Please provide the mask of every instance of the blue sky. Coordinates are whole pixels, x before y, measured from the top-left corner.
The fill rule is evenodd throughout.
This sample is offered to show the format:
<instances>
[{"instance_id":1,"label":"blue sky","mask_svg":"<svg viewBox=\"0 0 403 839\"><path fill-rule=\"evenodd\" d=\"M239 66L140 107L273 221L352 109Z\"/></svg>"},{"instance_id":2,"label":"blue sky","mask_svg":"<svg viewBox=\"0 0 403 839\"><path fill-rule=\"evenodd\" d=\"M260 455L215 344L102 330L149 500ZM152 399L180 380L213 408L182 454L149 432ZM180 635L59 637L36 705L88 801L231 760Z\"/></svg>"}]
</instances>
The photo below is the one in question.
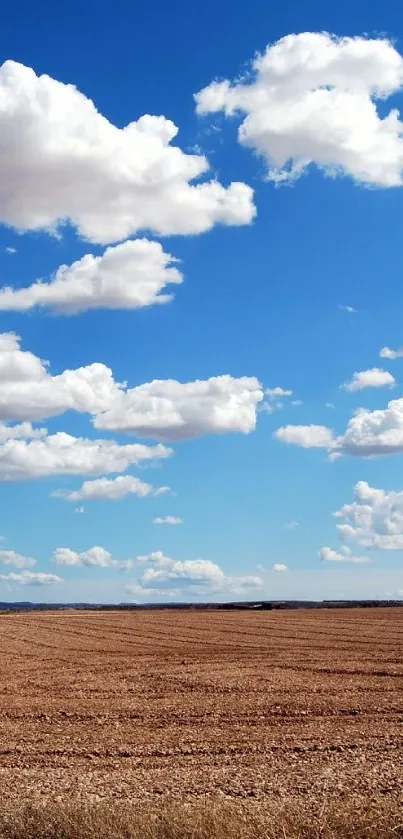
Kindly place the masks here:
<instances>
[{"instance_id":1,"label":"blue sky","mask_svg":"<svg viewBox=\"0 0 403 839\"><path fill-rule=\"evenodd\" d=\"M403 590L402 379L403 358L379 357L384 346L397 351L403 344L401 309L401 208L403 200L403 127L389 111L403 108L403 21L399 3L263 3L206 2L196 11L180 0L171 4L119 3L112 17L110 4L17 3L7 9L0 37L2 67L0 77L0 325L0 493L0 600L104 601L302 597L393 597ZM79 466L47 464L50 449L63 433L71 436L69 454L76 464L82 439L113 442L117 445L166 446L166 455L110 466L94 452L91 468L83 455ZM167 304L128 302L132 289L153 278L155 254L161 279L169 264L183 274L183 281L160 292L174 294ZM83 287L103 265L109 247L111 263L107 295L93 288L91 304ZM166 121L142 123L148 141L134 138L133 151L122 129L145 114L163 116ZM255 54L279 57L283 70L269 67L270 80L251 67ZM17 295L40 279L51 288L45 306L31 302L44 288ZM112 497L125 475L143 482L118 500ZM132 243L147 238L141 281ZM211 167L192 182L185 167L199 165L203 154ZM94 391L94 363L101 364L102 391ZM169 119L178 127L178 134L162 145ZM54 292L54 274L71 284ZM210 182L207 196L190 185ZM115 130L99 122L88 100ZM139 392L129 390L157 381L160 385ZM153 522L167 517L182 520L176 524ZM230 183L243 184L241 193L229 191ZM225 92L213 82L229 79ZM276 387L293 394L269 394ZM324 107L314 104L324 94Z\"/></svg>"}]
</instances>

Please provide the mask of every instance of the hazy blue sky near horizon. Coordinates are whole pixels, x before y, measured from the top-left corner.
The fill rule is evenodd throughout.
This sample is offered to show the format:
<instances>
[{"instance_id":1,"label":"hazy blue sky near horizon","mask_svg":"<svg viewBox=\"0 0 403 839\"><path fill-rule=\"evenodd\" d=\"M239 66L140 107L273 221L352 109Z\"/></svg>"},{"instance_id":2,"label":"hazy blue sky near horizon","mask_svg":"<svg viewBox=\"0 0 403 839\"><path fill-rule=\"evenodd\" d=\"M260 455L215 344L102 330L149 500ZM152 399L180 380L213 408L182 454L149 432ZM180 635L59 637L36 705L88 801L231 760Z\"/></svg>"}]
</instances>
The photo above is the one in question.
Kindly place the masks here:
<instances>
[{"instance_id":1,"label":"hazy blue sky near horizon","mask_svg":"<svg viewBox=\"0 0 403 839\"><path fill-rule=\"evenodd\" d=\"M46 307L4 304L0 287L0 333L5 334L4 369L0 334L0 586L0 600L77 601L379 597L403 596L403 399L403 359L379 352L386 346L396 353L403 344L403 177L403 127L386 122L391 109L403 110L403 15L400 2L218 2L207 1L197 8L185 2L17 3L4 10L0 36L1 60L17 62L17 70L0 75L0 286L21 290L90 254L102 258L106 248L146 237L172 256L184 282L167 288L174 298L163 305L125 305L108 301L73 313ZM211 167L199 181L213 181L207 209L201 192L186 200L189 178L159 190L167 164L164 155L135 191L129 180L129 157L117 176L111 168L124 154L87 107L74 129L75 105L70 112L64 87L46 89L18 69L19 64L79 90L111 124L121 129L146 114L164 116L179 128L171 143L187 155L206 156ZM259 111L253 96L252 58L292 33L323 33L373 40L375 47L361 66L347 51L336 55L337 70L312 69L320 42L296 52L285 92L278 81L261 80L265 100ZM58 468L47 449L59 432L88 440L170 447L170 456L117 467L88 466L87 456ZM96 363L110 367L114 382L127 382L127 402L118 393L84 394L66 375L56 400L58 383L48 379ZM220 103L197 109L194 95L217 80L243 77L248 106L230 115ZM178 398L163 382L203 382L225 375L232 377L226 385L208 384L201 399L191 404L190 390ZM134 422L128 389L161 380L162 402L142 392ZM216 198L215 184L246 183L255 193L243 198ZM116 288L136 282L134 256L116 265ZM120 475L135 476L149 488L133 490L118 499L112 497ZM305 92L330 94L319 116ZM152 220L121 233L129 213ZM38 374L26 372L33 359L22 352L50 362ZM76 501L64 497L103 477L108 483L87 488ZM105 130L101 159L93 166L90 157ZM123 218L117 234L109 233L108 214ZM289 161L307 164L300 177L291 178ZM380 78L387 78L380 98L370 77ZM183 413L176 432L168 425L174 412ZM274 158L278 133L286 161ZM247 143L237 138L247 112ZM20 422L33 423L28 432L10 432ZM200 212L198 233L185 229ZM75 150L88 141L84 163ZM54 399L62 408L36 407ZM327 47L342 50L342 41L327 41ZM291 62L292 44L281 59ZM342 517L333 513L354 502ZM109 410L119 425L104 420ZM288 119L306 106L305 116ZM170 222L160 222L162 206ZM151 488L170 487L159 495ZM38 428L48 435L35 439Z\"/></svg>"}]
</instances>

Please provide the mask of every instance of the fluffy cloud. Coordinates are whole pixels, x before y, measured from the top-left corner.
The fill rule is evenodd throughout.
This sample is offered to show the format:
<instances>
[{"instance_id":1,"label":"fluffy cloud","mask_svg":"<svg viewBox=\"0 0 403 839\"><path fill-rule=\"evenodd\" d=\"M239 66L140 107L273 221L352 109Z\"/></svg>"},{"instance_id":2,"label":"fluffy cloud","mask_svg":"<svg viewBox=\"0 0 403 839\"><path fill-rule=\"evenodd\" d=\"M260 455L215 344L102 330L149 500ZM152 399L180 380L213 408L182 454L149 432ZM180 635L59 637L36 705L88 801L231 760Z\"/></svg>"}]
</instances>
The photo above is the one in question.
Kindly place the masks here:
<instances>
[{"instance_id":1,"label":"fluffy cloud","mask_svg":"<svg viewBox=\"0 0 403 839\"><path fill-rule=\"evenodd\" d=\"M10 425L0 422L0 443L6 442L7 440L14 439L40 439L46 437L47 432L45 428L35 428L28 422L19 423L19 424Z\"/></svg>"},{"instance_id":2,"label":"fluffy cloud","mask_svg":"<svg viewBox=\"0 0 403 839\"><path fill-rule=\"evenodd\" d=\"M388 187L402 185L403 151L403 126L397 110L393 109L384 115L378 113L376 103L383 100L400 90L403 82L403 59L388 39L340 38L324 33L305 33L286 35L253 60L251 78L231 83L227 80L214 82L196 95L197 111L201 114L223 111L228 115L247 114L239 129L239 143L252 148L267 161L269 179L276 181L288 181L301 175L312 163L331 175L344 174L361 183Z\"/></svg>"},{"instance_id":3,"label":"fluffy cloud","mask_svg":"<svg viewBox=\"0 0 403 839\"><path fill-rule=\"evenodd\" d=\"M272 570L276 572L281 573L285 572L289 570L287 565L280 563L275 563L272 568Z\"/></svg>"},{"instance_id":4,"label":"fluffy cloud","mask_svg":"<svg viewBox=\"0 0 403 839\"><path fill-rule=\"evenodd\" d=\"M117 567L118 563L113 558L109 551L100 546L95 546L87 551L79 553L67 548L57 548L54 552L52 558L55 563L59 565L70 566L93 566L105 568L113 567Z\"/></svg>"},{"instance_id":5,"label":"fluffy cloud","mask_svg":"<svg viewBox=\"0 0 403 839\"><path fill-rule=\"evenodd\" d=\"M255 588L259 588L264 584L260 577L252 576L242 577L226 575L218 565L210 561L201 559L180 561L169 558L159 550L148 555L137 557L137 563L146 567L137 580L126 588L133 596L142 598L169 597L187 598L237 594L241 595Z\"/></svg>"},{"instance_id":6,"label":"fluffy cloud","mask_svg":"<svg viewBox=\"0 0 403 839\"><path fill-rule=\"evenodd\" d=\"M120 385L115 383L110 369L104 365L96 363L73 370L66 370L59 375L53 376L49 373L48 364L29 351L23 351L20 346L20 337L12 333L0 333L0 420L36 420L60 414L70 409L78 411L91 413L102 409L120 389Z\"/></svg>"},{"instance_id":7,"label":"fluffy cloud","mask_svg":"<svg viewBox=\"0 0 403 839\"><path fill-rule=\"evenodd\" d=\"M325 545L319 551L319 557L322 561L337 562L346 562L358 564L365 564L371 561L369 558L364 556L355 556L351 554L351 552L345 549L338 552Z\"/></svg>"},{"instance_id":8,"label":"fluffy cloud","mask_svg":"<svg viewBox=\"0 0 403 839\"><path fill-rule=\"evenodd\" d=\"M389 402L386 408L372 411L363 408L356 411L349 421L345 433L337 437L333 430L324 426L296 426L290 425L279 429L274 433L274 437L281 442L289 443L307 448L324 448L328 450L332 459L345 454L361 457L371 457L394 454L403 452L403 397Z\"/></svg>"},{"instance_id":9,"label":"fluffy cloud","mask_svg":"<svg viewBox=\"0 0 403 839\"><path fill-rule=\"evenodd\" d=\"M209 433L241 432L248 433L254 430L256 423L256 409L263 396L259 381L254 377L243 377L236 379L229 375L223 375L206 380L183 383L173 380L157 380L125 391L121 390L116 392L109 408L98 413L94 419L94 426L98 428L134 433L140 436L169 440L197 437Z\"/></svg>"},{"instance_id":10,"label":"fluffy cloud","mask_svg":"<svg viewBox=\"0 0 403 839\"><path fill-rule=\"evenodd\" d=\"M178 146L171 145L178 131L174 123L162 116L144 115L121 129L116 127L97 111L93 103L72 85L64 84L46 75L37 76L32 69L12 61L6 61L0 69L0 182L0 217L2 221L21 230L52 230L69 220L82 236L92 241L105 244L128 238L139 230L152 230L160 234L196 234L207 230L217 223L236 225L250 223L255 213L252 188L242 183L232 183L227 189L215 180L199 182L210 166L204 156L184 153Z\"/></svg>"},{"instance_id":11,"label":"fluffy cloud","mask_svg":"<svg viewBox=\"0 0 403 839\"><path fill-rule=\"evenodd\" d=\"M308 426L300 425L290 425L279 428L274 433L274 437L281 442L294 445L300 446L304 448L332 448L333 444L333 431L325 426L312 424Z\"/></svg>"},{"instance_id":12,"label":"fluffy cloud","mask_svg":"<svg viewBox=\"0 0 403 839\"><path fill-rule=\"evenodd\" d=\"M396 383L394 377L390 372L377 368L374 368L354 373L352 379L342 385L342 389L351 392L360 391L366 388L376 388L388 386L392 386Z\"/></svg>"},{"instance_id":13,"label":"fluffy cloud","mask_svg":"<svg viewBox=\"0 0 403 839\"><path fill-rule=\"evenodd\" d=\"M164 517L157 517L153 519L153 523L157 525L179 525L183 523L183 520L180 518L168 515Z\"/></svg>"},{"instance_id":14,"label":"fluffy cloud","mask_svg":"<svg viewBox=\"0 0 403 839\"><path fill-rule=\"evenodd\" d=\"M41 586L62 583L63 579L58 576L49 573L37 572L36 573L25 570L20 573L10 573L6 575L0 574L0 581L21 585L32 586Z\"/></svg>"},{"instance_id":15,"label":"fluffy cloud","mask_svg":"<svg viewBox=\"0 0 403 839\"><path fill-rule=\"evenodd\" d=\"M56 475L76 475L81 474L94 476L106 473L122 472L130 466L170 456L171 450L160 444L156 446L147 446L139 443L122 445L110 440L91 440L72 436L63 432L59 432L41 439L28 441L17 439L10 439L0 446L0 481L14 481Z\"/></svg>"},{"instance_id":16,"label":"fluffy cloud","mask_svg":"<svg viewBox=\"0 0 403 839\"><path fill-rule=\"evenodd\" d=\"M0 562L6 565L10 565L20 569L33 567L36 563L36 560L30 557L26 557L11 550L0 550Z\"/></svg>"},{"instance_id":17,"label":"fluffy cloud","mask_svg":"<svg viewBox=\"0 0 403 839\"><path fill-rule=\"evenodd\" d=\"M403 347L396 350L393 350L388 347L385 347L380 350L379 355L382 359L383 358L390 360L395 360L399 358L403 358Z\"/></svg>"},{"instance_id":18,"label":"fluffy cloud","mask_svg":"<svg viewBox=\"0 0 403 839\"><path fill-rule=\"evenodd\" d=\"M184 383L173 380L157 380L132 388L115 381L111 370L103 364L96 363L72 370L67 369L55 377L50 374L47 363L31 353L21 349L19 337L12 333L0 333L0 421L22 420L35 420L58 415L70 409L91 414L96 428L124 431L142 436L173 440L195 437L208 433L242 432L249 433L255 428L257 406L263 397L259 381L254 377L235 378L227 375Z\"/></svg>"},{"instance_id":19,"label":"fluffy cloud","mask_svg":"<svg viewBox=\"0 0 403 839\"><path fill-rule=\"evenodd\" d=\"M107 248L102 256L87 254L72 265L59 267L50 282L38 281L26 288L15 290L6 286L0 289L0 310L26 311L37 306L48 307L58 314L68 315L96 308L121 309L135 309L158 303L166 303L172 299L172 294L160 294L168 284L180 284L183 278L178 269L172 266L173 258L165 252L160 244L146 239L138 239Z\"/></svg>"},{"instance_id":20,"label":"fluffy cloud","mask_svg":"<svg viewBox=\"0 0 403 839\"><path fill-rule=\"evenodd\" d=\"M387 550L403 550L403 491L388 491L371 487L366 481L359 481L354 488L354 501L350 504L346 504L333 515L342 522L336 526L342 539L353 540L364 547Z\"/></svg>"},{"instance_id":21,"label":"fluffy cloud","mask_svg":"<svg viewBox=\"0 0 403 839\"><path fill-rule=\"evenodd\" d=\"M109 479L104 477L91 481L85 481L80 489L71 492L57 491L53 493L54 496L63 497L68 501L91 500L120 500L129 494L133 494L139 497L144 497L150 494L156 495L161 493L154 489L152 485L142 481L138 477L127 475ZM161 489L168 490L167 486Z\"/></svg>"}]
</instances>

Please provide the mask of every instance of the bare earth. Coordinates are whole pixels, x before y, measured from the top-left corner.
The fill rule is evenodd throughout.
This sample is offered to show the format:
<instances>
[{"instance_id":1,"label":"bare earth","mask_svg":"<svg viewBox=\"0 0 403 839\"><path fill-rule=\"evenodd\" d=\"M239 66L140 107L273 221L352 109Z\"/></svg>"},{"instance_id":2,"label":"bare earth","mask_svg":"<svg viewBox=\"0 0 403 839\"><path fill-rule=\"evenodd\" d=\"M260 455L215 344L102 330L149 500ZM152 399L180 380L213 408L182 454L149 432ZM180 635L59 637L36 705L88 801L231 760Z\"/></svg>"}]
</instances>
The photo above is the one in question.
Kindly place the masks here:
<instances>
[{"instance_id":1,"label":"bare earth","mask_svg":"<svg viewBox=\"0 0 403 839\"><path fill-rule=\"evenodd\" d=\"M403 608L268 612L180 612L164 611L96 613L87 612L0 615L0 800L100 798L155 800L156 796L184 800L216 794L233 798L298 797L383 795L397 800L403 796L403 695Z\"/></svg>"}]
</instances>

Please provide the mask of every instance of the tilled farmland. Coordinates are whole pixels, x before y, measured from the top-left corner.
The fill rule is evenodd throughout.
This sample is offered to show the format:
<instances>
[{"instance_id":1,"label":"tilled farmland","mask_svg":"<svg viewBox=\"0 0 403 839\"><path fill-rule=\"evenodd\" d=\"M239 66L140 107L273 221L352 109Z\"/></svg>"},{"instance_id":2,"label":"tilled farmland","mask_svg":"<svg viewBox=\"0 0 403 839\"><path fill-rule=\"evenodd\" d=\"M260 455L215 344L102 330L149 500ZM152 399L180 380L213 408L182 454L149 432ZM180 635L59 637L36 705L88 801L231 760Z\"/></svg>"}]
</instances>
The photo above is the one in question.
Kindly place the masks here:
<instances>
[{"instance_id":1,"label":"tilled farmland","mask_svg":"<svg viewBox=\"0 0 403 839\"><path fill-rule=\"evenodd\" d=\"M382 796L399 802L403 793L402 747L403 743L403 608L258 612L182 611L95 612L73 611L0 615L0 801L128 800L142 802L195 800L213 796L234 800L352 798Z\"/></svg>"}]
</instances>

